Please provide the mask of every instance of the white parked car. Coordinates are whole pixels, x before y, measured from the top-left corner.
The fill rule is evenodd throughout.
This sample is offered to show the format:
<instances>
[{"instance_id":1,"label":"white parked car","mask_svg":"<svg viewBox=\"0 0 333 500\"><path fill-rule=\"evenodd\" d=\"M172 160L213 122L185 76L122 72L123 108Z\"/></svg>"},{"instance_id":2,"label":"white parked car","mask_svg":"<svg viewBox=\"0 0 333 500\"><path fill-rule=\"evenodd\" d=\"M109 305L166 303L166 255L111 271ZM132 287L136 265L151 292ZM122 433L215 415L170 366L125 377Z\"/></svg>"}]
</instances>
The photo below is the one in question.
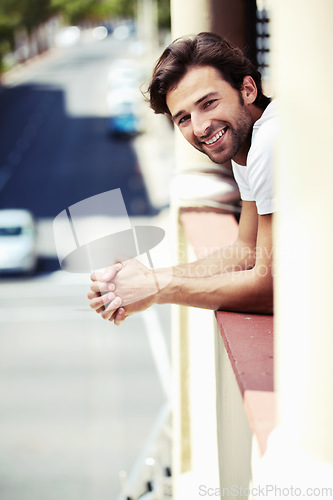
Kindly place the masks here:
<instances>
[{"instance_id":1,"label":"white parked car","mask_svg":"<svg viewBox=\"0 0 333 500\"><path fill-rule=\"evenodd\" d=\"M32 273L36 270L38 257L36 245L37 239L36 224L33 216L29 211L21 209L4 209L0 211L0 273Z\"/></svg>"},{"instance_id":2,"label":"white parked car","mask_svg":"<svg viewBox=\"0 0 333 500\"><path fill-rule=\"evenodd\" d=\"M108 81L109 90L107 96L108 119L107 124L108 131L110 135L135 136L143 131L143 111L145 103L140 87L143 81L143 72L141 66L133 59L116 59L109 70Z\"/></svg>"},{"instance_id":3,"label":"white parked car","mask_svg":"<svg viewBox=\"0 0 333 500\"><path fill-rule=\"evenodd\" d=\"M137 89L139 89L141 85L144 81L144 76L143 71L141 67L135 60L129 59L116 59L111 66L108 75L108 83L111 89L115 89L119 88L130 87Z\"/></svg>"}]
</instances>

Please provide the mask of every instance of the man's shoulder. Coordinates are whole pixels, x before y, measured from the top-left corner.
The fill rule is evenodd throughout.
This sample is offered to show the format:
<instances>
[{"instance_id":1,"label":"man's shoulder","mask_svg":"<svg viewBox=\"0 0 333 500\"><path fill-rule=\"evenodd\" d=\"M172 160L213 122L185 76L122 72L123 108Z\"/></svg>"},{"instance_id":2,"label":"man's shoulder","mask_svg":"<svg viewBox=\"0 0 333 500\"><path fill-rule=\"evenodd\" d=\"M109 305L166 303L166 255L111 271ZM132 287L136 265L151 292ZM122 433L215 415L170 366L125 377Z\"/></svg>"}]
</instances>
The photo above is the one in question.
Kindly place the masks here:
<instances>
[{"instance_id":1,"label":"man's shoulder","mask_svg":"<svg viewBox=\"0 0 333 500\"><path fill-rule=\"evenodd\" d=\"M256 150L261 148L265 149L272 147L275 142L278 133L279 127L279 113L278 106L276 100L273 100L267 107L260 118L260 119L255 122L253 129L251 145L249 154L253 153L255 149Z\"/></svg>"},{"instance_id":2,"label":"man's shoulder","mask_svg":"<svg viewBox=\"0 0 333 500\"><path fill-rule=\"evenodd\" d=\"M253 127L254 129L259 128L264 125L266 125L269 123L278 121L279 117L278 99L273 99L268 105L263 112L260 118L254 123Z\"/></svg>"}]
</instances>

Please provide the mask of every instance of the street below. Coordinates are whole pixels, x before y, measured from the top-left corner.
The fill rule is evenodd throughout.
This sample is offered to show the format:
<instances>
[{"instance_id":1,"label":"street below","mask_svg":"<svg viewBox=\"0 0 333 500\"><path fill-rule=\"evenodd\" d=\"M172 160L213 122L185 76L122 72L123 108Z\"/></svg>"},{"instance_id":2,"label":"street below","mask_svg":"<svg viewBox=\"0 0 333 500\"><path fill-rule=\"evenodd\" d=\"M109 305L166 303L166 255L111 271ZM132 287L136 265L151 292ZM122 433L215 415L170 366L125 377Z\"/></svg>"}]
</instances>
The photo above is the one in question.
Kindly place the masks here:
<instances>
[{"instance_id":1,"label":"street below","mask_svg":"<svg viewBox=\"0 0 333 500\"><path fill-rule=\"evenodd\" d=\"M124 470L130 473L151 436L151 432L167 399L165 388L169 383L167 371L162 373L158 365L169 353L169 306L157 307L148 312L127 319L121 329L103 320L90 309L86 295L90 286L89 273L71 274L60 270L53 237L52 223L57 214L79 201L109 190L120 188L130 219L145 224L166 225L167 210L160 212L151 201L133 139L110 137L107 131L106 95L108 88L107 73L114 58L129 57L130 44L109 37L101 42L83 36L79 43L71 47L60 48L21 69L9 83L0 88L0 208L23 208L32 211L37 221L39 262L36 274L32 276L2 276L0 282L0 497L7 500L115 500L120 492L119 471ZM158 349L151 344L153 336L158 339Z\"/></svg>"}]
</instances>

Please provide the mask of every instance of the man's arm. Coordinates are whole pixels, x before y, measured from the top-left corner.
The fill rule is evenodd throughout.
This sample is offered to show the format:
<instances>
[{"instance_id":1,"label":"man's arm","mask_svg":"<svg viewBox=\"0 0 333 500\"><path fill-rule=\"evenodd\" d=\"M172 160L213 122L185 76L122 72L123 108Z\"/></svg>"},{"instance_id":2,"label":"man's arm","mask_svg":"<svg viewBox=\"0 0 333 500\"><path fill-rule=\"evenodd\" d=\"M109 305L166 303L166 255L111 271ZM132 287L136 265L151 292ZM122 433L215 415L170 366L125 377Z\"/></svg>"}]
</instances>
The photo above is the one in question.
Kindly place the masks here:
<instances>
[{"instance_id":1,"label":"man's arm","mask_svg":"<svg viewBox=\"0 0 333 500\"><path fill-rule=\"evenodd\" d=\"M129 304L118 311L119 319L115 324L120 324L126 316L144 309L155 303L173 303L205 308L249 312L271 313L273 309L272 246L272 215L258 216L254 202L244 202L239 228L239 236L237 242L232 246L233 252L226 254L227 258L222 258L222 254L211 256L191 264L193 273L199 263L205 262L208 268L216 264L222 272L211 276L208 272L207 277L189 277L177 274L171 278L163 273L156 274L160 287L159 292L150 296L148 300L139 300L144 287L151 287L151 270L142 271L142 265L138 266L140 281L137 273L131 274L125 272L126 268L118 273L113 280L115 289L104 309L105 299L97 296L98 291L104 292L108 290L108 283L99 276L92 286L89 295L91 307L101 313L104 319L113 320L121 300L123 305ZM125 301L130 289L131 303ZM133 300L137 293L138 303ZM135 271L132 265L131 272Z\"/></svg>"},{"instance_id":2,"label":"man's arm","mask_svg":"<svg viewBox=\"0 0 333 500\"><path fill-rule=\"evenodd\" d=\"M255 253L258 225L258 216L255 203L244 201L240 219L237 240L229 246L220 248L207 256L190 263L182 264L170 268L158 269L155 272L182 277L207 277L226 272L250 269L255 265Z\"/></svg>"},{"instance_id":3,"label":"man's arm","mask_svg":"<svg viewBox=\"0 0 333 500\"><path fill-rule=\"evenodd\" d=\"M255 263L251 269L247 269L236 272L232 270L216 275L201 279L195 278L183 278L175 275L169 283L156 295L156 302L160 304L169 303L218 310L260 313L273 313L273 267L272 244L272 215L263 215L258 217L258 228Z\"/></svg>"}]
</instances>

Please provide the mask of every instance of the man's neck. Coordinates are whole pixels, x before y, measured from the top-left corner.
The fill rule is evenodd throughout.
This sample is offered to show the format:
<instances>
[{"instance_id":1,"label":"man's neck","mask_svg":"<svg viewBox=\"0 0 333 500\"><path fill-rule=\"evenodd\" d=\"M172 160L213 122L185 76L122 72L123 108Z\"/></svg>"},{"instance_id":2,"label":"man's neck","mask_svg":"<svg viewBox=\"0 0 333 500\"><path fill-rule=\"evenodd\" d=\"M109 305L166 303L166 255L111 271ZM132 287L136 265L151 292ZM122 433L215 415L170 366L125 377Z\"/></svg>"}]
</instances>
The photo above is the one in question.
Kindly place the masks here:
<instances>
[{"instance_id":1,"label":"man's neck","mask_svg":"<svg viewBox=\"0 0 333 500\"><path fill-rule=\"evenodd\" d=\"M264 110L254 105L253 104L251 108L250 106L250 112L253 120L253 124L258 120L260 119L264 111Z\"/></svg>"},{"instance_id":2,"label":"man's neck","mask_svg":"<svg viewBox=\"0 0 333 500\"><path fill-rule=\"evenodd\" d=\"M242 146L233 159L238 165L246 166L247 162L247 157L251 144L252 132L254 123L259 120L262 115L264 111L260 108L254 105L250 105L249 109L252 119L252 126L247 137Z\"/></svg>"}]
</instances>

